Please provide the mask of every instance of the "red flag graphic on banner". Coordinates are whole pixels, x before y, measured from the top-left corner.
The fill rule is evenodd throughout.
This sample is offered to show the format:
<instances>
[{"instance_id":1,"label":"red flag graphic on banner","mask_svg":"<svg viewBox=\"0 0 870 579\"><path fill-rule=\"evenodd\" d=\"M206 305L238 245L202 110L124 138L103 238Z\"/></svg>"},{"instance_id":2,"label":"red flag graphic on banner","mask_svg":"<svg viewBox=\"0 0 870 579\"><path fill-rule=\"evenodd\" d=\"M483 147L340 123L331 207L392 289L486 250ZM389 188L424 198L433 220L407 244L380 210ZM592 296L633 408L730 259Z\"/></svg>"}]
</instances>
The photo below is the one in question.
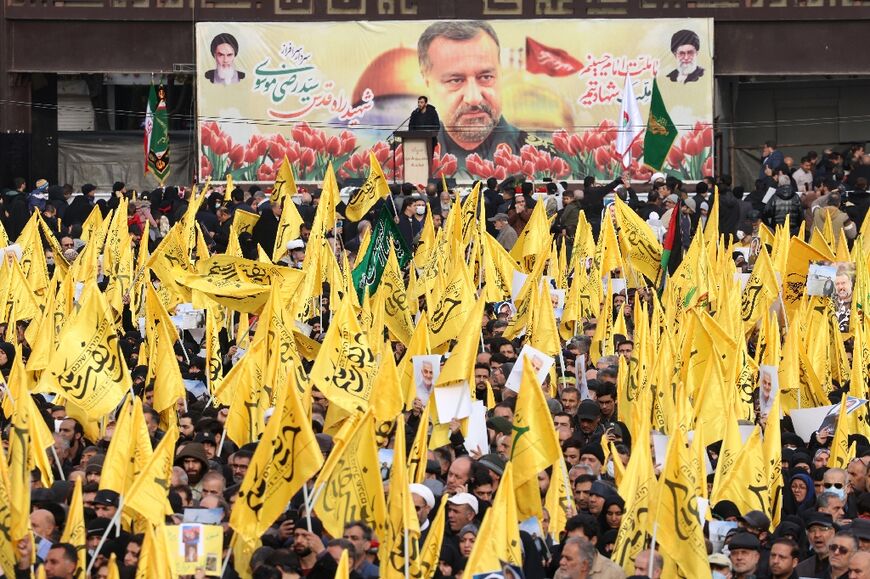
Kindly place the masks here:
<instances>
[{"instance_id":1,"label":"red flag graphic on banner","mask_svg":"<svg viewBox=\"0 0 870 579\"><path fill-rule=\"evenodd\" d=\"M568 76L583 69L582 63L562 49L549 47L527 37L526 42L526 68L528 72L535 74L544 74L554 77L561 77Z\"/></svg>"}]
</instances>

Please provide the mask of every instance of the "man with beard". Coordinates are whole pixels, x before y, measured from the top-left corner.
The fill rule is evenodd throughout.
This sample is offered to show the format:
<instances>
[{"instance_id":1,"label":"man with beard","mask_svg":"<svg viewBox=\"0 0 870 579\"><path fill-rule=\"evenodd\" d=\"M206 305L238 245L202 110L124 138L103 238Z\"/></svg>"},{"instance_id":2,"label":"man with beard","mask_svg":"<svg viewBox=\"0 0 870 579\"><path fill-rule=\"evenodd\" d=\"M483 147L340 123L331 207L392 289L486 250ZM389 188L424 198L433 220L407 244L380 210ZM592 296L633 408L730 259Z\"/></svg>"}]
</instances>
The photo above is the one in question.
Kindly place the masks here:
<instances>
[{"instance_id":1,"label":"man with beard","mask_svg":"<svg viewBox=\"0 0 870 579\"><path fill-rule=\"evenodd\" d=\"M189 484L192 491L194 500L200 500L202 497L202 480L204 476L209 469L208 459L203 444L196 442L186 444L176 457L174 465L182 467L188 476Z\"/></svg>"},{"instance_id":2,"label":"man with beard","mask_svg":"<svg viewBox=\"0 0 870 579\"><path fill-rule=\"evenodd\" d=\"M841 332L848 332L850 323L851 307L853 288L852 278L848 269L841 266L837 270L834 283L836 293L834 303L839 326Z\"/></svg>"},{"instance_id":3,"label":"man with beard","mask_svg":"<svg viewBox=\"0 0 870 579\"><path fill-rule=\"evenodd\" d=\"M210 47L211 53L215 60L215 68L206 72L205 77L213 84L221 84L225 85L236 84L245 78L245 73L237 70L235 67L235 59L238 53L239 46L237 40L233 35L226 33L222 33L215 36L211 43Z\"/></svg>"},{"instance_id":4,"label":"man with beard","mask_svg":"<svg viewBox=\"0 0 870 579\"><path fill-rule=\"evenodd\" d=\"M500 44L495 31L490 24L482 21L444 21L432 23L418 39L418 57L422 75L427 86L432 92L433 101L439 104L444 112L438 137L442 154L449 153L456 156L458 163L457 177L470 177L465 166L466 157L475 152L485 159L492 159L499 144L507 144L514 154L518 154L527 137L526 133L509 124L502 115L501 88L501 74L499 60Z\"/></svg>"},{"instance_id":5,"label":"man with beard","mask_svg":"<svg viewBox=\"0 0 870 579\"><path fill-rule=\"evenodd\" d=\"M318 519L312 518L311 523L312 532L307 532L305 524L297 524L294 530L294 540L292 546L292 550L298 557L303 576L307 575L310 570L317 564L318 556L325 548L320 537L323 532L323 528L322 524Z\"/></svg>"},{"instance_id":6,"label":"man with beard","mask_svg":"<svg viewBox=\"0 0 870 579\"><path fill-rule=\"evenodd\" d=\"M695 32L683 29L677 32L672 36L671 43L671 50L674 55L677 62L677 68L666 75L672 82L685 83L698 81L704 75L704 69L697 65L697 58L700 46L700 40L698 36Z\"/></svg>"}]
</instances>

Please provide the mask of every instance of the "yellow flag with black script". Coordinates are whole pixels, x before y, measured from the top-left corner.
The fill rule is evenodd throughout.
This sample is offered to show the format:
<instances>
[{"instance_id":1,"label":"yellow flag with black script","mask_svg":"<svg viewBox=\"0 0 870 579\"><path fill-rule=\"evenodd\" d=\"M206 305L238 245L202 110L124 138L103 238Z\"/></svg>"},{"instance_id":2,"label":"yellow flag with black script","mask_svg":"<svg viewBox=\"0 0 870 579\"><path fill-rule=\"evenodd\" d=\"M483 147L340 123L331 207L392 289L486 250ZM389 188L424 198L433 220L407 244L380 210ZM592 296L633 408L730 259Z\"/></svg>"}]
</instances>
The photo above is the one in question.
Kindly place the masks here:
<instances>
[{"instance_id":1,"label":"yellow flag with black script","mask_svg":"<svg viewBox=\"0 0 870 579\"><path fill-rule=\"evenodd\" d=\"M483 236L484 258L483 263L485 284L483 292L487 302L498 302L511 298L511 285L516 263L507 251L497 242L495 238L485 232Z\"/></svg>"},{"instance_id":2,"label":"yellow flag with black script","mask_svg":"<svg viewBox=\"0 0 870 579\"><path fill-rule=\"evenodd\" d=\"M186 390L182 378L178 362L175 356L174 347L179 338L178 333L168 313L164 308L151 284L147 284L146 293L146 338L149 346L148 359L149 364L148 379L153 379L154 388L152 406L159 413L175 406L179 399L186 397Z\"/></svg>"},{"instance_id":3,"label":"yellow flag with black script","mask_svg":"<svg viewBox=\"0 0 870 579\"><path fill-rule=\"evenodd\" d=\"M283 200L282 210L271 258L273 262L278 262L285 254L288 250L287 245L289 241L299 238L300 228L303 223L303 220L295 204L290 197L284 197Z\"/></svg>"},{"instance_id":4,"label":"yellow flag with black script","mask_svg":"<svg viewBox=\"0 0 870 579\"><path fill-rule=\"evenodd\" d=\"M470 277L466 267L461 263L456 263L452 275L445 283L429 320L430 342L433 348L458 337L463 330L469 312L475 302Z\"/></svg>"},{"instance_id":5,"label":"yellow flag with black script","mask_svg":"<svg viewBox=\"0 0 870 579\"><path fill-rule=\"evenodd\" d=\"M718 488L715 497L716 502L723 500L734 501L741 513L757 510L768 513L770 504L768 494L769 479L761 439L760 427L756 426L744 444L735 458L732 466L725 474L722 483Z\"/></svg>"},{"instance_id":6,"label":"yellow flag with black script","mask_svg":"<svg viewBox=\"0 0 870 579\"><path fill-rule=\"evenodd\" d=\"M288 160L287 156L285 155L279 169L273 186L271 198L277 201L285 201L285 199L297 194L298 190L296 185L291 163Z\"/></svg>"},{"instance_id":7,"label":"yellow flag with black script","mask_svg":"<svg viewBox=\"0 0 870 579\"><path fill-rule=\"evenodd\" d=\"M622 567L626 572L633 572L635 558L640 551L645 548L647 535L650 529L653 516L650 511L656 507L652 498L656 491L656 480L650 448L650 426L648 418L635 427L635 451L631 455L619 488L619 495L626 498L625 508L622 523L619 529L612 556L612 560ZM638 409L636 416L649 417L651 402L651 395L648 390L641 393L641 399L636 402Z\"/></svg>"},{"instance_id":8,"label":"yellow flag with black script","mask_svg":"<svg viewBox=\"0 0 870 579\"><path fill-rule=\"evenodd\" d=\"M387 262L378 287L375 293L376 303L382 299L385 317L385 323L390 332L400 341L406 345L410 342L414 329L408 302L407 293L394 248L391 244Z\"/></svg>"},{"instance_id":9,"label":"yellow flag with black script","mask_svg":"<svg viewBox=\"0 0 870 579\"><path fill-rule=\"evenodd\" d=\"M123 507L131 510L145 518L153 525L161 525L166 517L173 512L167 498L167 494L169 490L174 458L175 444L179 435L176 428L171 428L161 440L148 463L125 495Z\"/></svg>"},{"instance_id":10,"label":"yellow flag with black script","mask_svg":"<svg viewBox=\"0 0 870 579\"><path fill-rule=\"evenodd\" d=\"M441 548L443 540L445 525L447 500L441 500L435 517L433 520L423 546L420 553L420 557L421 579L432 579L439 565Z\"/></svg>"},{"instance_id":11,"label":"yellow flag with black script","mask_svg":"<svg viewBox=\"0 0 870 579\"><path fill-rule=\"evenodd\" d=\"M386 509L380 472L375 432L375 420L372 412L367 412L358 422L335 460L330 460L330 469L325 468L315 483L315 492L324 487L316 502L314 510L323 523L325 529L333 536L340 536L346 523L355 520L362 520L375 529L380 537L385 523Z\"/></svg>"},{"instance_id":12,"label":"yellow flag with black script","mask_svg":"<svg viewBox=\"0 0 870 579\"><path fill-rule=\"evenodd\" d=\"M250 348L226 376L219 391L215 393L215 398L230 407L226 422L226 435L239 446L256 441L264 429L264 412L271 404L271 384L268 391L264 388L267 365L268 340L264 337L255 337ZM224 403L225 396L232 398Z\"/></svg>"},{"instance_id":13,"label":"yellow flag with black script","mask_svg":"<svg viewBox=\"0 0 870 579\"><path fill-rule=\"evenodd\" d=\"M699 518L698 501L695 495L696 481L682 429L676 428L671 434L664 467L661 477L656 521L659 542L663 551L676 562L682 576L694 579L711 577L703 531L703 525Z\"/></svg>"},{"instance_id":14,"label":"yellow flag with black script","mask_svg":"<svg viewBox=\"0 0 870 579\"><path fill-rule=\"evenodd\" d=\"M257 539L271 526L303 484L319 470L324 460L295 388L287 387L286 393L269 422L265 432L258 445L241 486L238 498L230 520L231 526L239 533L250 539ZM287 376L294 376L292 371Z\"/></svg>"},{"instance_id":15,"label":"yellow flag with black script","mask_svg":"<svg viewBox=\"0 0 870 579\"><path fill-rule=\"evenodd\" d=\"M131 379L119 343L117 334L104 295L97 290L92 292L73 319L61 332L56 350L51 357L40 381L40 387L61 393L76 404L91 418L98 419L112 411L120 402L123 395L131 386Z\"/></svg>"},{"instance_id":16,"label":"yellow flag with black script","mask_svg":"<svg viewBox=\"0 0 870 579\"><path fill-rule=\"evenodd\" d=\"M430 420L430 412L432 405L426 404L420 416L419 422L413 443L408 458L408 478L411 483L415 483L422 484L425 479L428 456L428 439Z\"/></svg>"},{"instance_id":17,"label":"yellow flag with black script","mask_svg":"<svg viewBox=\"0 0 870 579\"><path fill-rule=\"evenodd\" d=\"M189 272L193 270L190 261L190 250L185 230L180 222L175 224L148 259L147 264L165 286L182 302L191 302L191 296L190 289L180 284L177 269Z\"/></svg>"},{"instance_id":18,"label":"yellow flag with black script","mask_svg":"<svg viewBox=\"0 0 870 579\"><path fill-rule=\"evenodd\" d=\"M345 212L346 217L352 221L357 221L361 220L378 200L390 194L388 183L381 167L374 153L370 150L369 161L370 168L368 177L359 189L352 193L347 205Z\"/></svg>"},{"instance_id":19,"label":"yellow flag with black script","mask_svg":"<svg viewBox=\"0 0 870 579\"><path fill-rule=\"evenodd\" d=\"M508 462L491 508L486 512L476 541L464 570L463 579L470 579L478 574L501 571L501 561L516 565L522 565L522 553L517 516L516 499L514 493L513 466L512 462Z\"/></svg>"},{"instance_id":20,"label":"yellow flag with black script","mask_svg":"<svg viewBox=\"0 0 870 579\"><path fill-rule=\"evenodd\" d=\"M780 392L776 392L773 403L767 418L763 441L764 458L767 471L767 492L769 499L768 504L769 508L768 515L771 521L771 528L776 528L780 523L781 513L783 481L781 464L782 460L782 453L780 423L781 406L780 399Z\"/></svg>"},{"instance_id":21,"label":"yellow flag with black script","mask_svg":"<svg viewBox=\"0 0 870 579\"><path fill-rule=\"evenodd\" d=\"M206 328L205 339L206 361L207 366L206 371L208 389L212 394L219 388L223 380L223 358L221 352L220 341L219 337L220 333L221 325L218 319L218 315L213 308L206 308Z\"/></svg>"},{"instance_id":22,"label":"yellow flag with black script","mask_svg":"<svg viewBox=\"0 0 870 579\"><path fill-rule=\"evenodd\" d=\"M455 384L465 381L469 384L473 384L474 369L480 342L480 321L483 315L485 304L483 296L476 300L468 316L468 321L465 325L457 343L450 356L444 364L438 377L436 386Z\"/></svg>"},{"instance_id":23,"label":"yellow flag with black script","mask_svg":"<svg viewBox=\"0 0 870 579\"><path fill-rule=\"evenodd\" d=\"M36 469L40 472L41 481L45 487L50 487L54 481L52 465L48 457L48 450L54 443L52 432L48 427L34 401L31 395L31 384L30 374L26 372L20 351L18 351L13 362L8 378L8 395L4 398L2 406L4 414L14 418L15 414L21 414L21 418L15 418L22 424L26 424L28 431L30 443L35 451L27 454L27 468L31 470Z\"/></svg>"},{"instance_id":24,"label":"yellow flag with black script","mask_svg":"<svg viewBox=\"0 0 870 579\"><path fill-rule=\"evenodd\" d=\"M829 468L835 468L846 469L850 461L854 456L850 449L848 437L850 433L849 425L850 419L846 408L847 396L843 396L839 411L836 428L831 446L831 453L828 462Z\"/></svg>"},{"instance_id":25,"label":"yellow flag with black script","mask_svg":"<svg viewBox=\"0 0 870 579\"><path fill-rule=\"evenodd\" d=\"M87 564L86 559L87 554L86 545L86 533L83 509L82 484L82 478L76 479L72 497L69 504L69 510L63 533L61 537L61 542L72 544L76 548L78 559L76 573L79 574L84 573Z\"/></svg>"},{"instance_id":26,"label":"yellow flag with black script","mask_svg":"<svg viewBox=\"0 0 870 579\"><path fill-rule=\"evenodd\" d=\"M165 526L162 521L157 526L150 523L145 525L144 539L141 548L136 572L135 579L174 579L178 577L175 567L175 557L171 556L170 546L166 538Z\"/></svg>"},{"instance_id":27,"label":"yellow flag with black script","mask_svg":"<svg viewBox=\"0 0 870 579\"><path fill-rule=\"evenodd\" d=\"M231 227L231 231L235 233L236 237L244 233L252 233L254 227L259 220L260 216L261 215L240 209L236 209L233 213L233 221Z\"/></svg>"},{"instance_id":28,"label":"yellow flag with black script","mask_svg":"<svg viewBox=\"0 0 870 579\"><path fill-rule=\"evenodd\" d=\"M17 541L12 538L12 518L11 505L16 501L22 501L20 497L13 498L9 473L5 454L0 446L0 566L7 577L15 577L17 562Z\"/></svg>"},{"instance_id":29,"label":"yellow flag with black script","mask_svg":"<svg viewBox=\"0 0 870 579\"><path fill-rule=\"evenodd\" d=\"M550 515L549 535L555 540L559 538L566 525L567 519L576 512L573 495L568 484L567 468L561 456L553 468L549 487L544 501L544 505Z\"/></svg>"},{"instance_id":30,"label":"yellow flag with black script","mask_svg":"<svg viewBox=\"0 0 870 579\"><path fill-rule=\"evenodd\" d=\"M625 204L617 195L615 201L615 213L618 228L617 232L620 249L628 265L654 282L658 279L661 263L662 246L647 223L634 211Z\"/></svg>"},{"instance_id":31,"label":"yellow flag with black script","mask_svg":"<svg viewBox=\"0 0 870 579\"><path fill-rule=\"evenodd\" d=\"M374 379L377 369L374 356L369 346L368 338L361 328L349 300L343 300L328 330L320 351L309 376L310 382L318 387L331 402L350 412L368 408Z\"/></svg>"},{"instance_id":32,"label":"yellow flag with black script","mask_svg":"<svg viewBox=\"0 0 870 579\"><path fill-rule=\"evenodd\" d=\"M30 416L24 404L18 404L12 416L8 447L9 453L9 465L11 517L11 531L12 539L16 543L22 539L30 537L31 528L30 519L31 471L28 461L31 451L31 442L29 432L29 423L34 418L40 418ZM15 359L20 359L21 353L19 349Z\"/></svg>"},{"instance_id":33,"label":"yellow flag with black script","mask_svg":"<svg viewBox=\"0 0 870 579\"><path fill-rule=\"evenodd\" d=\"M748 335L762 317L767 315L768 310L779 294L779 287L771 260L768 255L766 248L762 246L753 270L741 295L741 315L744 330Z\"/></svg>"},{"instance_id":34,"label":"yellow flag with black script","mask_svg":"<svg viewBox=\"0 0 870 579\"><path fill-rule=\"evenodd\" d=\"M130 396L118 412L114 431L106 454L98 488L112 490L123 495L149 462L153 453L149 435L142 410L141 398Z\"/></svg>"}]
</instances>

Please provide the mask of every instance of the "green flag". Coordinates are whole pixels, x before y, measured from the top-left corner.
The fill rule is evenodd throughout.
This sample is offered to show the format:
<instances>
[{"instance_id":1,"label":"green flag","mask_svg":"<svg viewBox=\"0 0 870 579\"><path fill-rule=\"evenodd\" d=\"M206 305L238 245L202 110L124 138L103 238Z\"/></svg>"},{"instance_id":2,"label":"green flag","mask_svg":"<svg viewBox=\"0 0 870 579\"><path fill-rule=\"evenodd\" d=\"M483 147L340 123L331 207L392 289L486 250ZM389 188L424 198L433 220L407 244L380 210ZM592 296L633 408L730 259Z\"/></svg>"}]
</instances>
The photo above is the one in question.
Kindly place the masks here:
<instances>
[{"instance_id":1,"label":"green flag","mask_svg":"<svg viewBox=\"0 0 870 579\"><path fill-rule=\"evenodd\" d=\"M359 264L352 272L352 278L361 302L367 289L370 296L376 291L380 281L388 259L391 245L394 249L400 268L404 268L413 256L411 250L406 243L385 204L383 204L379 216L372 230L369 244L365 254Z\"/></svg>"},{"instance_id":2,"label":"green flag","mask_svg":"<svg viewBox=\"0 0 870 579\"><path fill-rule=\"evenodd\" d=\"M668 113L655 79L654 78L650 109L644 140L644 164L654 171L660 171L677 136L678 132Z\"/></svg>"},{"instance_id":3,"label":"green flag","mask_svg":"<svg viewBox=\"0 0 870 579\"><path fill-rule=\"evenodd\" d=\"M168 117L166 105L166 91L164 86L160 85L156 90L152 84L150 91L146 113L144 146L145 152L145 174L151 172L159 182L162 187L170 173L169 158L169 140Z\"/></svg>"}]
</instances>

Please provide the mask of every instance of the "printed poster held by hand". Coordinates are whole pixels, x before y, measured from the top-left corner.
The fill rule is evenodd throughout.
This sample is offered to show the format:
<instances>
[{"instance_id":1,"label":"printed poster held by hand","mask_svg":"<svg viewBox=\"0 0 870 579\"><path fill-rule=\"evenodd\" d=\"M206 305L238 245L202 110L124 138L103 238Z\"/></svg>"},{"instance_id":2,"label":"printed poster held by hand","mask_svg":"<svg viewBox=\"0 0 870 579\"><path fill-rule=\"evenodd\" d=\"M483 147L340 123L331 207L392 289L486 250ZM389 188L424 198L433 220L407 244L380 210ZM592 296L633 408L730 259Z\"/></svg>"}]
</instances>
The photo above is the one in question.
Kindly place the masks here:
<instances>
[{"instance_id":1,"label":"printed poster held by hand","mask_svg":"<svg viewBox=\"0 0 870 579\"><path fill-rule=\"evenodd\" d=\"M506 381L505 386L515 392L519 392L523 368L523 366L527 361L532 364L539 384L543 384L551 368L555 362L554 358L528 345L524 345Z\"/></svg>"}]
</instances>

